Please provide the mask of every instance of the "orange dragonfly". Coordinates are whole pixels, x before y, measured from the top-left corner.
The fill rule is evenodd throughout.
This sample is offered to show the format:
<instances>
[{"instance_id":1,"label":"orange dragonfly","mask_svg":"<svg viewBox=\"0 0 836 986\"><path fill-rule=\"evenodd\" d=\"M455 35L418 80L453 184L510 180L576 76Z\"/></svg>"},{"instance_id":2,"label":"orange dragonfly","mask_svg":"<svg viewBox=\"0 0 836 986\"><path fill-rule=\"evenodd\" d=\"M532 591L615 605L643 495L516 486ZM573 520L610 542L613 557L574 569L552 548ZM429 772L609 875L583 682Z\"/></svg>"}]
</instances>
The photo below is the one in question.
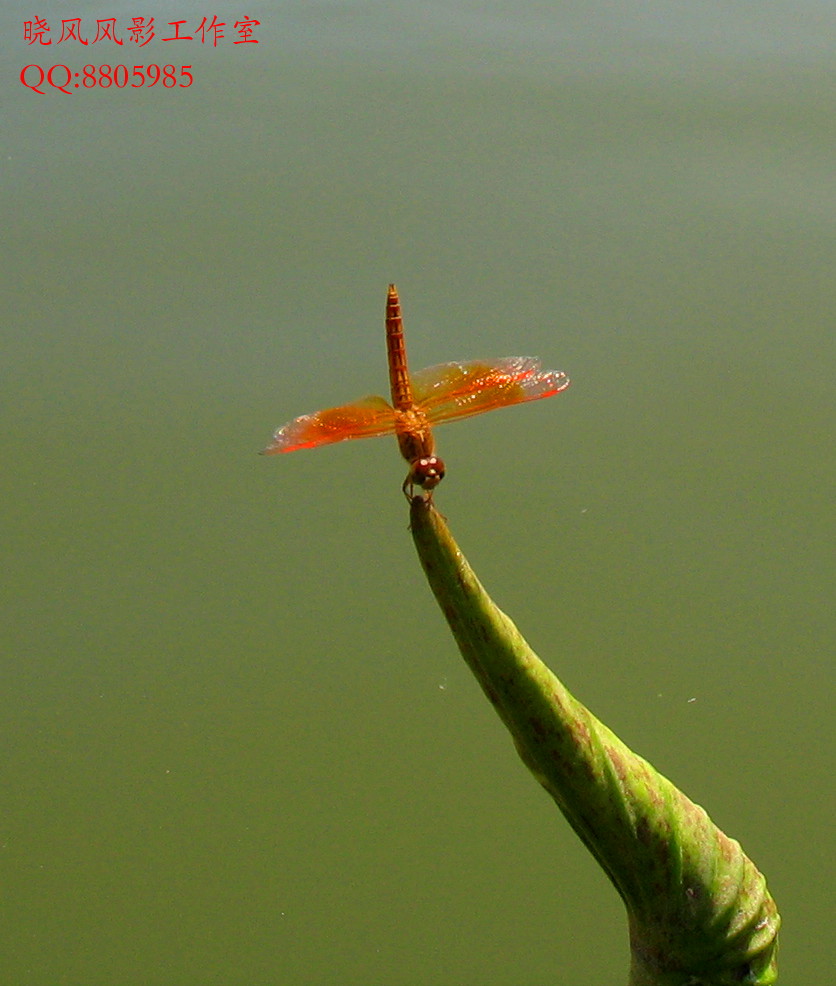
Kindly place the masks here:
<instances>
[{"instance_id":1,"label":"orange dragonfly","mask_svg":"<svg viewBox=\"0 0 836 986\"><path fill-rule=\"evenodd\" d=\"M369 396L350 404L299 417L279 428L263 454L277 454L339 442L344 440L395 434L403 457L409 464L409 472L401 489L410 500L416 485L427 492L428 499L445 474L444 463L436 456L432 426L507 406L556 395L569 385L569 378L561 371L541 371L539 360L529 357L512 357L491 361L451 362L427 368L411 375L408 370L399 297L395 285L389 284L386 308L386 335L392 405L379 396Z\"/></svg>"}]
</instances>

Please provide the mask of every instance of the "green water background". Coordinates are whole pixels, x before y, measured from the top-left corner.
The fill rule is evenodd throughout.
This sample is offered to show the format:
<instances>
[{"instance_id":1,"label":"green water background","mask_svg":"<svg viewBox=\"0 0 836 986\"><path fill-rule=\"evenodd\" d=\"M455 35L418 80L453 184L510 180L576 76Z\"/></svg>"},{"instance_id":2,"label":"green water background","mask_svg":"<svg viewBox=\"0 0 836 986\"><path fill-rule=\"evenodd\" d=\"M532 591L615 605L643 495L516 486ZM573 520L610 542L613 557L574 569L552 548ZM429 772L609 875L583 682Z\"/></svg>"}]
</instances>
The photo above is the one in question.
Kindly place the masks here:
<instances>
[{"instance_id":1,"label":"green water background","mask_svg":"<svg viewBox=\"0 0 836 986\"><path fill-rule=\"evenodd\" d=\"M450 426L436 435L449 472L436 500L487 588L577 697L712 815L765 872L783 915L782 983L825 983L832 967L833 445L836 13L830 3L714 4L291 2L280 5L148 7L157 20L257 17L259 46L72 46L35 51L22 42L23 9L2 11L4 282L0 750L0 985L5 986L179 986L623 983L628 960L623 908L605 878L522 765L453 645L412 554L395 442L381 439L265 460L256 455L276 426L296 415L386 388L382 326L386 284L399 284L412 363L533 354L574 379L561 397ZM16 78L24 64L193 64L193 87L32 94ZM136 16L125 4L47 5L36 12L45 19Z\"/></svg>"}]
</instances>

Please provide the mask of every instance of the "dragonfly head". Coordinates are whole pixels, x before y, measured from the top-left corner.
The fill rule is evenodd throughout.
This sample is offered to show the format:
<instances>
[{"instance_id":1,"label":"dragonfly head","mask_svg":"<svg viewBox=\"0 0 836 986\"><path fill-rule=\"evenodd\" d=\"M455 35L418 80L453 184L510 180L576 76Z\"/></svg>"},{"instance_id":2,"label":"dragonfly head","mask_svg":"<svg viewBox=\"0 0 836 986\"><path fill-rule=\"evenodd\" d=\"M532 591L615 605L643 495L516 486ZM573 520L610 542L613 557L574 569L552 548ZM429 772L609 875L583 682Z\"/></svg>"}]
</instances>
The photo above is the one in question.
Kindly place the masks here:
<instances>
[{"instance_id":1,"label":"dragonfly head","mask_svg":"<svg viewBox=\"0 0 836 986\"><path fill-rule=\"evenodd\" d=\"M414 459L410 465L410 472L405 485L416 485L426 490L432 490L438 485L445 475L445 467L443 461L437 457L433 455Z\"/></svg>"}]
</instances>

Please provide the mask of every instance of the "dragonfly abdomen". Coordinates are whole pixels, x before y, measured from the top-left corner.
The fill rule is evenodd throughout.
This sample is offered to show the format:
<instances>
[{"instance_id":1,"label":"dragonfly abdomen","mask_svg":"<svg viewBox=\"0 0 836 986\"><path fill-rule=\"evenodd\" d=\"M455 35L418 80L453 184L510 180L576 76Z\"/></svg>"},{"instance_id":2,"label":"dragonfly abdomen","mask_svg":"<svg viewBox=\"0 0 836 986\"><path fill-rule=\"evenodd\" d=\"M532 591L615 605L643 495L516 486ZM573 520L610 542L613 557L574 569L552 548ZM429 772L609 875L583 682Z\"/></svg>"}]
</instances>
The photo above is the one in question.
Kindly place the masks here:
<instances>
[{"instance_id":1,"label":"dragonfly abdomen","mask_svg":"<svg viewBox=\"0 0 836 986\"><path fill-rule=\"evenodd\" d=\"M414 402L408 369L401 311L398 293L394 284L389 284L386 308L386 335L392 403L396 410L405 410L411 408Z\"/></svg>"}]
</instances>

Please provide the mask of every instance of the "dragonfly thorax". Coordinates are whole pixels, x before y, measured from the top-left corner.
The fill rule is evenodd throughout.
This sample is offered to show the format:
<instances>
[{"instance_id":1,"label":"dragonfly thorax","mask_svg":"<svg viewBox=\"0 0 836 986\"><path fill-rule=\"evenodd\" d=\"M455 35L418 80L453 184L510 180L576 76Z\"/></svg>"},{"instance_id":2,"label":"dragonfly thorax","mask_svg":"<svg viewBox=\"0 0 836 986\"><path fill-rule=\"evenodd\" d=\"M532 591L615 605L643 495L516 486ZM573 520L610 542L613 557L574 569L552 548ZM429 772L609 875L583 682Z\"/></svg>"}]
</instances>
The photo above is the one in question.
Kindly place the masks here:
<instances>
[{"instance_id":1,"label":"dragonfly thorax","mask_svg":"<svg viewBox=\"0 0 836 986\"><path fill-rule=\"evenodd\" d=\"M424 414L417 410L395 411L395 430L401 454L407 462L412 463L419 459L431 457L434 453L435 445L433 434Z\"/></svg>"}]
</instances>

